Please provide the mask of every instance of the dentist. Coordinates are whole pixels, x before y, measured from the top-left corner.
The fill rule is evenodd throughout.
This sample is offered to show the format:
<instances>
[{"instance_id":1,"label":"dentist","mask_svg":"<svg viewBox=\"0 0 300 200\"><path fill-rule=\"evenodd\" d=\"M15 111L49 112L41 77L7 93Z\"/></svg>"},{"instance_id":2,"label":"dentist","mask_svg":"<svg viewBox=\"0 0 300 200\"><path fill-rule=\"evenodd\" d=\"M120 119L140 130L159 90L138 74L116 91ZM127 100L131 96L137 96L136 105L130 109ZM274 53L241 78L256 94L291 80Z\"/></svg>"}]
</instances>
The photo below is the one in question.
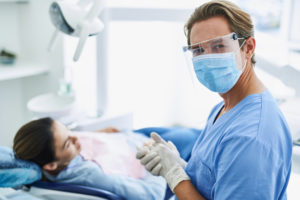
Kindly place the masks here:
<instances>
[{"instance_id":1,"label":"dentist","mask_svg":"<svg viewBox=\"0 0 300 200\"><path fill-rule=\"evenodd\" d=\"M214 199L219 200L230 199L234 200L286 199L286 191L291 170L292 142L288 126L273 97L256 75L254 69L255 60L254 53L256 44L253 25L250 16L233 3L221 0L215 0L202 5L194 11L185 26L188 46L184 48L185 53L190 56L197 79L206 87L213 92L219 93L223 100L212 109L203 132L199 136L193 148L190 160L186 163L180 156L175 146L170 142L166 142L156 134L151 134L155 142L151 145L140 148L136 156L151 174L163 176L178 199Z\"/></svg>"}]
</instances>

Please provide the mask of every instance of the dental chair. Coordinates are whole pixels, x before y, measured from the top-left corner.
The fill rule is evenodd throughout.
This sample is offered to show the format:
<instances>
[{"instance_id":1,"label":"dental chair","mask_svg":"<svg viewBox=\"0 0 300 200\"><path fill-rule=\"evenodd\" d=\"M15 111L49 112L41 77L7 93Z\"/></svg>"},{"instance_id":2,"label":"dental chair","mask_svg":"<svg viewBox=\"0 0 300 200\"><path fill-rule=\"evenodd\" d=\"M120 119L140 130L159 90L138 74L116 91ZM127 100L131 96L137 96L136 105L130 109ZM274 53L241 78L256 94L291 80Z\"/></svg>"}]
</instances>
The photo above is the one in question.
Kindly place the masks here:
<instances>
[{"instance_id":1,"label":"dental chair","mask_svg":"<svg viewBox=\"0 0 300 200\"><path fill-rule=\"evenodd\" d=\"M56 200L121 200L124 198L105 190L84 186L82 186L64 183L56 183L52 182L36 181L41 179L41 175L36 174L39 171L37 166L33 166L27 162L14 159L13 153L11 148L0 146L0 189L9 190L12 198L8 197L4 198L5 200L14 199L21 199ZM74 130L78 131L85 130L95 130L107 127L112 126L125 130L132 130L133 116L131 112L116 116L104 116L100 119L96 119L82 122L76 126ZM5 184L7 182L15 183L13 182L24 183L26 187L21 188ZM13 198L14 194L19 198ZM0 194L0 200L2 199Z\"/></svg>"},{"instance_id":2,"label":"dental chair","mask_svg":"<svg viewBox=\"0 0 300 200\"><path fill-rule=\"evenodd\" d=\"M68 199L73 200L121 200L124 199L117 195L105 190L84 186L75 185L71 184L63 183L57 183L51 182L37 181L29 186L29 193L35 196L41 197L42 199L51 200L64 200ZM77 131L89 131L98 130L106 127L113 126L123 130L131 130L133 127L133 113L124 113L116 116L104 116L100 119L96 119L88 121L83 121L79 124L72 130Z\"/></svg>"},{"instance_id":3,"label":"dental chair","mask_svg":"<svg viewBox=\"0 0 300 200\"><path fill-rule=\"evenodd\" d=\"M27 177L30 181L22 184L26 184L26 193L39 200L45 199L46 200L64 200L68 199L73 200L121 200L123 198L115 194L101 189L64 183L59 183L39 181L41 178L41 173L37 178L36 171L37 167L31 166L28 170L28 162L22 161L18 161L17 164L13 156L12 149L2 147L2 152L0 147L0 169L0 188L1 186L1 182L4 182L3 176L1 180L1 161L5 170L6 168L7 173L11 170L9 178L15 182L17 176L15 171L25 166L28 171L23 170L21 177ZM186 130L175 128L145 128L143 129L135 130L135 132L148 136L154 131L163 136L165 140L172 139L178 147L183 157L188 161L191 149L185 149L181 144L183 139L181 138L179 133L184 132L191 137L185 137L186 142L190 144L200 134L200 130ZM114 126L121 129L128 130L132 130L132 115L128 114L111 119L103 117L101 121L95 120L89 123L79 124L75 130L95 130L110 126ZM172 198L173 194L170 190L166 192L165 200ZM7 187L3 183L1 187ZM11 188L15 186L7 186ZM34 198L26 198L32 200ZM18 198L24 200L25 198Z\"/></svg>"},{"instance_id":4,"label":"dental chair","mask_svg":"<svg viewBox=\"0 0 300 200\"><path fill-rule=\"evenodd\" d=\"M120 200L124 199L117 195L107 191L95 188L63 183L58 183L50 182L38 181L28 186L30 191L28 191L31 195L47 200L64 200L68 199L75 200Z\"/></svg>"}]
</instances>

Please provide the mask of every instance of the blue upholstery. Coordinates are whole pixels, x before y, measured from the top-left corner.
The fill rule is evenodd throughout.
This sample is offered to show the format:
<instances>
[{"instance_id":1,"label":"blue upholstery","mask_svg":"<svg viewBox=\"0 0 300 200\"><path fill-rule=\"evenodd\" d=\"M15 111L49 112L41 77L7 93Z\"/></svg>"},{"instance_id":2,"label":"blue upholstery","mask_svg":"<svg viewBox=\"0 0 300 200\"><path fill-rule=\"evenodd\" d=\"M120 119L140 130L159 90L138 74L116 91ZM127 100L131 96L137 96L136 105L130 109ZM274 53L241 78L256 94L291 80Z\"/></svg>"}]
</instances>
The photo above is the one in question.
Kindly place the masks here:
<instances>
[{"instance_id":1,"label":"blue upholstery","mask_svg":"<svg viewBox=\"0 0 300 200\"><path fill-rule=\"evenodd\" d=\"M16 159L14 156L13 150L12 149L8 147L0 146L0 187L16 187L20 185L27 184L29 184L36 181L41 179L42 175L41 169L40 169L38 165L32 162L24 161L25 160Z\"/></svg>"},{"instance_id":2,"label":"blue upholstery","mask_svg":"<svg viewBox=\"0 0 300 200\"><path fill-rule=\"evenodd\" d=\"M40 188L58 191L69 192L73 193L82 194L100 197L105 198L111 200L121 200L123 199L119 196L110 192L103 190L95 188L88 187L86 186L82 186L64 183L45 182L39 181L31 185L32 186Z\"/></svg>"}]
</instances>

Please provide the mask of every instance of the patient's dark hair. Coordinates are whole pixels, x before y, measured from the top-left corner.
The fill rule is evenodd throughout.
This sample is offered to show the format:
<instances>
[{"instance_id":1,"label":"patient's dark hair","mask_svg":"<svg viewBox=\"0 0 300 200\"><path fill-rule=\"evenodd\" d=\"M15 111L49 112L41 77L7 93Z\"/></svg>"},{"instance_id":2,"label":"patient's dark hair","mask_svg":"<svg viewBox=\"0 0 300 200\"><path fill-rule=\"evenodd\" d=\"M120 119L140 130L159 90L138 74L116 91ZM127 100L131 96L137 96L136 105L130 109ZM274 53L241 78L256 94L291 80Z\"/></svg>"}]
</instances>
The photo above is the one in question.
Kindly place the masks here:
<instances>
[{"instance_id":1,"label":"patient's dark hair","mask_svg":"<svg viewBox=\"0 0 300 200\"><path fill-rule=\"evenodd\" d=\"M36 120L34 120L24 125L20 128L15 136L14 140L13 149L15 153L15 157L21 159L35 162L40 166L47 164L56 160L54 147L53 124L54 120L50 118L43 118Z\"/></svg>"}]
</instances>

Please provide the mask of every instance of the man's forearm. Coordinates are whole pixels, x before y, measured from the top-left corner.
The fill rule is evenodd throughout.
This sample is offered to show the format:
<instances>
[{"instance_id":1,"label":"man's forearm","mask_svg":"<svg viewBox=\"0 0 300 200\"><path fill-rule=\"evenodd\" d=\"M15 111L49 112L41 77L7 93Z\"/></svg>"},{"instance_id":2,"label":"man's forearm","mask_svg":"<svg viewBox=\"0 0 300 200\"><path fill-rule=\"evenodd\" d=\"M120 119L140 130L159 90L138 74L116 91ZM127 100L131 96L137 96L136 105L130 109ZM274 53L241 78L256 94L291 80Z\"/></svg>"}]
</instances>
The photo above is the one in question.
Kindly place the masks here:
<instances>
[{"instance_id":1,"label":"man's forearm","mask_svg":"<svg viewBox=\"0 0 300 200\"><path fill-rule=\"evenodd\" d=\"M180 182L174 189L174 192L179 200L205 200L201 195L196 189L192 183L188 180Z\"/></svg>"}]
</instances>

